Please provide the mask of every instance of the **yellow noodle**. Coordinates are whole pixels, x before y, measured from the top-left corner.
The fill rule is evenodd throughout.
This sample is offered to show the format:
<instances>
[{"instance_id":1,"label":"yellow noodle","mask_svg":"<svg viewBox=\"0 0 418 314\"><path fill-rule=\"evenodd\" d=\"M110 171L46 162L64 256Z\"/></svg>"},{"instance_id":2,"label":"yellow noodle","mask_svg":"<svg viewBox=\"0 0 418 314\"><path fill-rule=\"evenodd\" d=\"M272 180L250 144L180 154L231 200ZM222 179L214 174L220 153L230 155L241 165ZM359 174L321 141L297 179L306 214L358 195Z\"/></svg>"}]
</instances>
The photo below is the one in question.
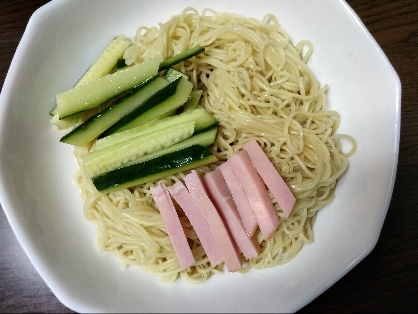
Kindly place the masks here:
<instances>
[{"instance_id":1,"label":"yellow noodle","mask_svg":"<svg viewBox=\"0 0 418 314\"><path fill-rule=\"evenodd\" d=\"M205 52L178 65L177 68L189 74L195 88L204 90L200 105L220 121L219 135L213 150L221 162L197 169L203 173L211 171L237 151L252 137L256 139L292 190L297 200L291 216L286 218L275 199L271 197L280 220L280 226L271 239L267 241L260 234L256 234L261 248L260 257L244 262L243 274L252 268L259 269L287 263L295 257L305 243L311 243L314 239L312 228L318 211L333 200L336 182L348 167L348 159L356 150L355 140L348 135L335 135L340 122L339 112L327 110L326 101L327 86L321 87L306 64L313 51L313 44L305 39L293 46L287 34L274 15L268 14L261 21L233 14L216 12L207 8L200 13L195 8L186 8L183 12L157 27L139 27L131 44L123 56L129 66L158 56L162 60L198 45L205 46ZM159 212L151 196L150 189L157 182L150 182L140 186L103 195L97 192L84 170L81 158L91 147L75 148L75 154L79 168L74 180L80 188L82 197L85 202L84 210L85 218L97 224L97 244L103 252L111 252L121 258L125 265L138 265L148 272L160 277L162 282L170 282L180 277L193 283L200 283L223 271L223 265L212 266L188 220L180 210L181 221L196 261L195 265L185 270L181 270ZM169 186L185 177L185 172L161 180ZM352 143L350 152L342 152L342 140Z\"/></svg>"}]
</instances>

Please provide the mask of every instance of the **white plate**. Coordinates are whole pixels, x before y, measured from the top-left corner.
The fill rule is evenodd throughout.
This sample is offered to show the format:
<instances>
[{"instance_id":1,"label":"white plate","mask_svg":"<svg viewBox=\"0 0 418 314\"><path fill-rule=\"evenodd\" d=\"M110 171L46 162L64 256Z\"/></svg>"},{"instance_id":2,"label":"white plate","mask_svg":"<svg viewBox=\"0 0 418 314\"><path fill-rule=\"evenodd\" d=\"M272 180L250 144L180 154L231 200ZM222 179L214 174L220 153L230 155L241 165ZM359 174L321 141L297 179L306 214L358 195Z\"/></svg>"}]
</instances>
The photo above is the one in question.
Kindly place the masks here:
<instances>
[{"instance_id":1,"label":"white plate","mask_svg":"<svg viewBox=\"0 0 418 314\"><path fill-rule=\"evenodd\" d=\"M345 2L333 0L286 0L252 1L213 0L208 3L212 9L237 13L260 19L268 12L274 13L295 42L302 39L310 39L316 48L309 64L321 83L329 85L329 107L340 111L342 122L339 132L353 135L358 140L358 151L350 160L349 169L337 186L335 202L320 211L314 228L315 242L305 246L297 257L286 265L245 274L228 274L213 277L204 284L196 285L179 280L171 284L163 284L137 267L121 270L122 263L111 254L100 254L94 245L95 226L84 219L79 194L71 179L76 170L72 147L59 143L60 136L51 130L48 112L54 105L54 94L71 87L114 35L124 33L131 38L139 25L153 26L165 21L188 6L194 6L200 10L206 6L203 2L190 0L172 1L53 1L36 11L29 23L14 57L1 94L0 117L0 195L2 205L15 234L36 269L61 302L77 312L293 312L304 306L333 284L369 253L378 239L389 204L395 179L400 131L401 88L399 78L382 51L356 15Z\"/></svg>"}]
</instances>

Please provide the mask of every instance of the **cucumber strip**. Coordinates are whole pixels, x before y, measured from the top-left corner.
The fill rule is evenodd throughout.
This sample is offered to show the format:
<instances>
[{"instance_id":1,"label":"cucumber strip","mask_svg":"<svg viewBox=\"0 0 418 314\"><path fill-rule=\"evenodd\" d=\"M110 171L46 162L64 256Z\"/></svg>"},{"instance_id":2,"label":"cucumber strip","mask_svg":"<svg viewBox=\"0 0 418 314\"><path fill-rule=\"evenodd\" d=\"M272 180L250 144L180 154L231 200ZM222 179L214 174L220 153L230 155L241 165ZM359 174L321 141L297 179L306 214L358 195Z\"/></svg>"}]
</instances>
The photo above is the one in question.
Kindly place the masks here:
<instances>
[{"instance_id":1,"label":"cucumber strip","mask_svg":"<svg viewBox=\"0 0 418 314\"><path fill-rule=\"evenodd\" d=\"M52 108L51 112L50 110L50 115L53 116L58 113L58 110L56 105L53 110Z\"/></svg>"},{"instance_id":2,"label":"cucumber strip","mask_svg":"<svg viewBox=\"0 0 418 314\"><path fill-rule=\"evenodd\" d=\"M110 72L117 62L123 55L125 51L131 43L123 34L121 34L113 39L110 43L101 53L90 67L77 83L76 86L84 84L98 79L110 73Z\"/></svg>"},{"instance_id":3,"label":"cucumber strip","mask_svg":"<svg viewBox=\"0 0 418 314\"><path fill-rule=\"evenodd\" d=\"M92 180L97 190L103 193L107 193L139 185L148 182L153 182L169 175L199 167L213 162L217 161L217 157L205 148L199 145L194 145L171 153L157 157L148 161L131 165L108 172L101 175L92 177Z\"/></svg>"},{"instance_id":4,"label":"cucumber strip","mask_svg":"<svg viewBox=\"0 0 418 314\"><path fill-rule=\"evenodd\" d=\"M164 72L163 77L170 82L172 82L181 77L183 77L190 81L190 76L182 72L177 70L174 68L170 67Z\"/></svg>"},{"instance_id":5,"label":"cucumber strip","mask_svg":"<svg viewBox=\"0 0 418 314\"><path fill-rule=\"evenodd\" d=\"M81 118L82 113L73 115L64 119L60 120L58 115L57 113L57 109L55 108L54 110L49 113L52 115L50 122L52 124L60 130L66 130L70 129L76 125L79 124L80 116Z\"/></svg>"},{"instance_id":6,"label":"cucumber strip","mask_svg":"<svg viewBox=\"0 0 418 314\"><path fill-rule=\"evenodd\" d=\"M183 105L188 98L193 87L192 83L183 78L179 78L157 93L144 104L125 116L102 134L100 138L145 124ZM172 95L167 92L173 89L174 87L175 91Z\"/></svg>"},{"instance_id":7,"label":"cucumber strip","mask_svg":"<svg viewBox=\"0 0 418 314\"><path fill-rule=\"evenodd\" d=\"M120 100L112 104L112 105L88 119L83 123L65 135L60 140L61 142L79 146L84 146L101 134L126 115L149 100L154 94L161 90L169 84L166 80L159 76L156 77L140 86L136 88L130 93Z\"/></svg>"},{"instance_id":8,"label":"cucumber strip","mask_svg":"<svg viewBox=\"0 0 418 314\"><path fill-rule=\"evenodd\" d=\"M207 148L208 147L213 146L216 140L217 135L218 131L218 126L214 126L204 131L199 132L194 134L189 138L161 150L156 151L153 153L144 156L132 162L133 163L137 163L142 162L164 155L180 150L193 145L199 145Z\"/></svg>"},{"instance_id":9,"label":"cucumber strip","mask_svg":"<svg viewBox=\"0 0 418 314\"><path fill-rule=\"evenodd\" d=\"M124 52L131 42L122 34L113 39L107 46L100 54L93 63L75 85L76 86L87 83L91 81L96 80L110 73L111 70L121 57L123 56ZM58 112L56 106L50 113L50 115L54 115Z\"/></svg>"},{"instance_id":10,"label":"cucumber strip","mask_svg":"<svg viewBox=\"0 0 418 314\"><path fill-rule=\"evenodd\" d=\"M154 120L143 125L117 133L107 136L96 141L93 150L98 150L103 148L131 138L139 136L175 125L193 121L195 124L195 128L194 132L198 132L214 125L219 122L203 108L193 110L180 114L162 119Z\"/></svg>"},{"instance_id":11,"label":"cucumber strip","mask_svg":"<svg viewBox=\"0 0 418 314\"><path fill-rule=\"evenodd\" d=\"M129 139L87 154L83 156L83 162L86 170L90 175L94 176L125 166L146 155L165 148L191 137L194 131L194 122L187 122L182 124L155 131L144 135Z\"/></svg>"},{"instance_id":12,"label":"cucumber strip","mask_svg":"<svg viewBox=\"0 0 418 314\"><path fill-rule=\"evenodd\" d=\"M177 114L177 112L178 108L174 108L173 110L166 112L154 119L157 120L158 120L173 116Z\"/></svg>"},{"instance_id":13,"label":"cucumber strip","mask_svg":"<svg viewBox=\"0 0 418 314\"><path fill-rule=\"evenodd\" d=\"M187 59L199 54L205 51L205 48L204 48L200 46L196 46L196 47L190 49L186 51L176 55L160 63L159 70L160 71L164 70Z\"/></svg>"},{"instance_id":14,"label":"cucumber strip","mask_svg":"<svg viewBox=\"0 0 418 314\"><path fill-rule=\"evenodd\" d=\"M65 92L58 94L56 97L58 112L60 119L65 118L72 115L98 106L110 99L143 83L158 74L158 69L159 63L158 59L154 59L120 70L113 74L109 74L98 79L82 85L79 85Z\"/></svg>"},{"instance_id":15,"label":"cucumber strip","mask_svg":"<svg viewBox=\"0 0 418 314\"><path fill-rule=\"evenodd\" d=\"M183 107L183 111L185 112L196 109L199 103L199 101L203 92L203 90L196 90L191 92L188 99L184 105Z\"/></svg>"}]
</instances>

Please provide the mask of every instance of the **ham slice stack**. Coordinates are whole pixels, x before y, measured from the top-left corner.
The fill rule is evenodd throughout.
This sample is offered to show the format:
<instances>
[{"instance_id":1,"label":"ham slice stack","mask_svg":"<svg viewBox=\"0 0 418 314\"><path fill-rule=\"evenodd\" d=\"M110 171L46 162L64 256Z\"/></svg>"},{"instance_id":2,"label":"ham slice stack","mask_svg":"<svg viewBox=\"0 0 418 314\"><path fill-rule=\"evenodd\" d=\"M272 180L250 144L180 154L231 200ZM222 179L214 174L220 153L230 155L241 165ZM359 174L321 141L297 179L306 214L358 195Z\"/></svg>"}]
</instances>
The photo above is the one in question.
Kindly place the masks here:
<instances>
[{"instance_id":1,"label":"ham slice stack","mask_svg":"<svg viewBox=\"0 0 418 314\"><path fill-rule=\"evenodd\" d=\"M184 183L178 182L170 187L160 184L152 190L152 195L161 213L180 265L184 269L193 265L194 259L186 239L175 208L172 199L180 206L192 225L213 267L224 261L229 272L234 272L243 268L240 253L247 259L255 258L259 255L260 247L256 237L256 231L258 227L264 239L268 240L273 236L279 225L278 215L269 196L268 191L273 195L286 217L290 215L296 200L291 191L255 139L251 139L244 145L243 150L236 153L226 162L213 171L203 176L194 170L184 178Z\"/></svg>"}]
</instances>

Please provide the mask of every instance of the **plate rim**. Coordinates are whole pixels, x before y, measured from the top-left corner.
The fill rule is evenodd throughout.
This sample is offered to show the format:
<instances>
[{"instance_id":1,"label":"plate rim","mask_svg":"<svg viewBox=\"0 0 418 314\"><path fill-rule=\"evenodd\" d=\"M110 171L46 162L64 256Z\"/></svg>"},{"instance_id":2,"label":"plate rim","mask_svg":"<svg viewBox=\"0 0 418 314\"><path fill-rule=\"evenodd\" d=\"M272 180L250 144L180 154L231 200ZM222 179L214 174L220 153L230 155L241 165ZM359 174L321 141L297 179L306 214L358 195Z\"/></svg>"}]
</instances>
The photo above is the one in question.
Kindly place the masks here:
<instances>
[{"instance_id":1,"label":"plate rim","mask_svg":"<svg viewBox=\"0 0 418 314\"><path fill-rule=\"evenodd\" d=\"M363 254L350 264L340 276L326 286L308 301L303 305L306 305L341 278L362 260L372 251L378 241L379 237L387 211L389 207L395 183L399 153L400 134L401 122L401 102L402 88L400 79L394 68L382 49L367 29L356 13L352 9L344 0L339 0L339 3L343 5L348 15L356 21L357 25L380 52L380 56L384 58L388 67L392 72L393 78L396 82L395 91L396 89L396 103L395 105L396 119L398 123L395 127L395 131L394 156L392 166L390 185L388 186L387 197L385 201L385 208L380 229L374 241L364 250ZM12 205L9 202L7 195L3 195L3 180L0 180L0 203L15 236L34 267L51 290L63 304L71 309L75 309L74 304L74 300L69 300L67 295L62 295L56 287L36 262L31 255L26 242L22 237L22 231L18 221L11 209ZM30 18L12 61L10 69L14 68L14 64L22 49L21 45L26 39L31 30L32 25L36 23L43 13L43 12L53 8L56 4L65 3L65 0L53 0L35 11ZM0 118L2 122L4 118L3 111L5 109L3 103L7 103L10 97L7 93L12 80L8 73L5 80L0 98ZM6 89L6 95L2 92ZM84 309L89 307L84 305Z\"/></svg>"}]
</instances>

